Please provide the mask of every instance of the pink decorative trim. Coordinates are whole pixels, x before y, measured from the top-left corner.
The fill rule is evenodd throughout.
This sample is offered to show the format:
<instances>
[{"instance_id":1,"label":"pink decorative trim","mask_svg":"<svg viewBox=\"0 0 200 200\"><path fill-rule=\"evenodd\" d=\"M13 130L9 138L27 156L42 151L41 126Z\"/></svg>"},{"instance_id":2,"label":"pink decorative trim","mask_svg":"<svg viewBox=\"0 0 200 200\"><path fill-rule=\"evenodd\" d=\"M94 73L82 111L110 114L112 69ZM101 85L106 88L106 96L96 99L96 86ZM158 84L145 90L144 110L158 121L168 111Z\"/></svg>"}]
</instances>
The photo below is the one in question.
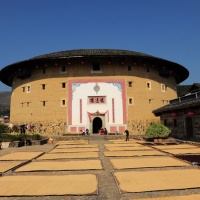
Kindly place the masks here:
<instances>
[{"instance_id":1,"label":"pink decorative trim","mask_svg":"<svg viewBox=\"0 0 200 200\"><path fill-rule=\"evenodd\" d=\"M121 132L121 133L125 131L125 126L119 126L119 132Z\"/></svg>"},{"instance_id":2,"label":"pink decorative trim","mask_svg":"<svg viewBox=\"0 0 200 200\"><path fill-rule=\"evenodd\" d=\"M104 114L108 113L108 109L106 112L99 112L97 109L97 111L93 113L89 112L87 112L90 122L92 121L91 116L91 115L95 115L93 114L98 115L106 115Z\"/></svg>"},{"instance_id":3,"label":"pink decorative trim","mask_svg":"<svg viewBox=\"0 0 200 200\"><path fill-rule=\"evenodd\" d=\"M70 132L77 132L77 128L75 127L70 127Z\"/></svg>"},{"instance_id":4,"label":"pink decorative trim","mask_svg":"<svg viewBox=\"0 0 200 200\"><path fill-rule=\"evenodd\" d=\"M111 133L115 133L117 129L115 126L110 126L110 131Z\"/></svg>"},{"instance_id":5,"label":"pink decorative trim","mask_svg":"<svg viewBox=\"0 0 200 200\"><path fill-rule=\"evenodd\" d=\"M80 123L82 123L82 99L80 99Z\"/></svg>"},{"instance_id":6,"label":"pink decorative trim","mask_svg":"<svg viewBox=\"0 0 200 200\"><path fill-rule=\"evenodd\" d=\"M112 115L113 123L115 123L115 105L114 98L112 98Z\"/></svg>"}]
</instances>

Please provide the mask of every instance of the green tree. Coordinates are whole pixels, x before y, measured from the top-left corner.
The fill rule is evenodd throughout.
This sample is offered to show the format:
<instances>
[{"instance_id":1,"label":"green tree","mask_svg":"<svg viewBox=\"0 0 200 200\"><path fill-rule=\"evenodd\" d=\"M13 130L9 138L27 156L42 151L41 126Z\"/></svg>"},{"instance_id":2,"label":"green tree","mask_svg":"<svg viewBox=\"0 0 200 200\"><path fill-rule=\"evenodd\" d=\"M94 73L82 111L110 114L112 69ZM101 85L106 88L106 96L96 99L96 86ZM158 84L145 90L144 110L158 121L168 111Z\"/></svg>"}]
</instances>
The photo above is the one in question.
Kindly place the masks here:
<instances>
[{"instance_id":1,"label":"green tree","mask_svg":"<svg viewBox=\"0 0 200 200\"><path fill-rule=\"evenodd\" d=\"M170 134L171 130L167 128L167 127L160 123L153 123L151 124L150 124L146 130L146 134L145 132L146 136L147 136L151 138L162 137L166 137Z\"/></svg>"}]
</instances>

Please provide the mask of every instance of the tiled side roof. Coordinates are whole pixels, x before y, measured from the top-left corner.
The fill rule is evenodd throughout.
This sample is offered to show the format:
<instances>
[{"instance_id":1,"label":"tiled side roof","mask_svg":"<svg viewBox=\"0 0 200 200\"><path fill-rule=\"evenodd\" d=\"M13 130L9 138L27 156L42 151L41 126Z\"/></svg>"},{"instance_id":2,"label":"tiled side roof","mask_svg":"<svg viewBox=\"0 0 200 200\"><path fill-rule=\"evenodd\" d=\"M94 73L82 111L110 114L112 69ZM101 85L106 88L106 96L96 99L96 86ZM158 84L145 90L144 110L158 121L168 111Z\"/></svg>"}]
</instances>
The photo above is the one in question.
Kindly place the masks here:
<instances>
[{"instance_id":1,"label":"tiled side roof","mask_svg":"<svg viewBox=\"0 0 200 200\"><path fill-rule=\"evenodd\" d=\"M189 92L193 92L200 91L200 83L194 83L191 87L189 91Z\"/></svg>"},{"instance_id":2,"label":"tiled side roof","mask_svg":"<svg viewBox=\"0 0 200 200\"><path fill-rule=\"evenodd\" d=\"M177 96L179 97L187 94L192 86L193 85L178 85L176 86L177 92Z\"/></svg>"},{"instance_id":3,"label":"tiled side roof","mask_svg":"<svg viewBox=\"0 0 200 200\"><path fill-rule=\"evenodd\" d=\"M195 99L187 101L174 104L170 104L162 107L155 110L153 110L153 112L154 114L159 116L162 112L172 111L180 109L185 109L183 108L191 107L200 106L200 98L196 99Z\"/></svg>"}]
</instances>

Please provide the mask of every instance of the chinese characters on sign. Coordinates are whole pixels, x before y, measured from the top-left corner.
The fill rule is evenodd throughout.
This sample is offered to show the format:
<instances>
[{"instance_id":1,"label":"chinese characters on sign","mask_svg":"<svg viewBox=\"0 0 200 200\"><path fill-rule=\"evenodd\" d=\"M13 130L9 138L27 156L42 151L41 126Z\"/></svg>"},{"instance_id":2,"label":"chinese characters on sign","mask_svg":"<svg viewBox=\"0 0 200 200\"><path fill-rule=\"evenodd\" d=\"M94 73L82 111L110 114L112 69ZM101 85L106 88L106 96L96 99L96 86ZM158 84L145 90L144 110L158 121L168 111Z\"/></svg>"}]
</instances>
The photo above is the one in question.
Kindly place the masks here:
<instances>
[{"instance_id":1,"label":"chinese characters on sign","mask_svg":"<svg viewBox=\"0 0 200 200\"><path fill-rule=\"evenodd\" d=\"M88 97L88 104L102 104L106 103L106 97L104 96L93 96L91 97L92 96Z\"/></svg>"}]
</instances>

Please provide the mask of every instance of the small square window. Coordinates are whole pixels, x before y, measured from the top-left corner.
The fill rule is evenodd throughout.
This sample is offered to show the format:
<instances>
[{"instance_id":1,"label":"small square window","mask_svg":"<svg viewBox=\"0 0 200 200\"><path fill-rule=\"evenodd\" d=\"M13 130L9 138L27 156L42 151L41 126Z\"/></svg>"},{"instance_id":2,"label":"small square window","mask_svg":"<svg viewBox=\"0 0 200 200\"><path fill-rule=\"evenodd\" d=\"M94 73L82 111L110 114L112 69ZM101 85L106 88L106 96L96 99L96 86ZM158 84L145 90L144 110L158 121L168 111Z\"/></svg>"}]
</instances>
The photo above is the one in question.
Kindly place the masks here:
<instances>
[{"instance_id":1,"label":"small square window","mask_svg":"<svg viewBox=\"0 0 200 200\"><path fill-rule=\"evenodd\" d=\"M172 120L174 121L174 127L177 127L177 119Z\"/></svg>"},{"instance_id":2,"label":"small square window","mask_svg":"<svg viewBox=\"0 0 200 200\"><path fill-rule=\"evenodd\" d=\"M66 72L66 66L62 66L61 69L62 72Z\"/></svg>"},{"instance_id":3,"label":"small square window","mask_svg":"<svg viewBox=\"0 0 200 200\"><path fill-rule=\"evenodd\" d=\"M131 97L129 100L129 104L133 104L133 101Z\"/></svg>"},{"instance_id":4,"label":"small square window","mask_svg":"<svg viewBox=\"0 0 200 200\"><path fill-rule=\"evenodd\" d=\"M163 84L161 84L161 91L164 92L167 90L167 85Z\"/></svg>"},{"instance_id":5,"label":"small square window","mask_svg":"<svg viewBox=\"0 0 200 200\"><path fill-rule=\"evenodd\" d=\"M62 100L62 105L64 106L66 104L65 100Z\"/></svg>"},{"instance_id":6,"label":"small square window","mask_svg":"<svg viewBox=\"0 0 200 200\"><path fill-rule=\"evenodd\" d=\"M46 86L45 84L42 84L42 89L45 90Z\"/></svg>"},{"instance_id":7,"label":"small square window","mask_svg":"<svg viewBox=\"0 0 200 200\"><path fill-rule=\"evenodd\" d=\"M93 63L92 66L92 72L97 73L101 72L101 68L100 63Z\"/></svg>"},{"instance_id":8,"label":"small square window","mask_svg":"<svg viewBox=\"0 0 200 200\"><path fill-rule=\"evenodd\" d=\"M62 88L66 88L66 83L62 83Z\"/></svg>"},{"instance_id":9,"label":"small square window","mask_svg":"<svg viewBox=\"0 0 200 200\"><path fill-rule=\"evenodd\" d=\"M149 104L151 104L152 103L152 99L149 99Z\"/></svg>"},{"instance_id":10,"label":"small square window","mask_svg":"<svg viewBox=\"0 0 200 200\"><path fill-rule=\"evenodd\" d=\"M27 87L27 93L30 93L31 89L31 86L29 84Z\"/></svg>"},{"instance_id":11,"label":"small square window","mask_svg":"<svg viewBox=\"0 0 200 200\"><path fill-rule=\"evenodd\" d=\"M46 101L42 101L42 105L45 106L46 106Z\"/></svg>"},{"instance_id":12,"label":"small square window","mask_svg":"<svg viewBox=\"0 0 200 200\"><path fill-rule=\"evenodd\" d=\"M25 87L22 87L22 91L25 92Z\"/></svg>"},{"instance_id":13,"label":"small square window","mask_svg":"<svg viewBox=\"0 0 200 200\"><path fill-rule=\"evenodd\" d=\"M151 82L147 82L147 88L150 89L151 89Z\"/></svg>"},{"instance_id":14,"label":"small square window","mask_svg":"<svg viewBox=\"0 0 200 200\"><path fill-rule=\"evenodd\" d=\"M132 87L132 82L128 82L129 87Z\"/></svg>"}]
</instances>

